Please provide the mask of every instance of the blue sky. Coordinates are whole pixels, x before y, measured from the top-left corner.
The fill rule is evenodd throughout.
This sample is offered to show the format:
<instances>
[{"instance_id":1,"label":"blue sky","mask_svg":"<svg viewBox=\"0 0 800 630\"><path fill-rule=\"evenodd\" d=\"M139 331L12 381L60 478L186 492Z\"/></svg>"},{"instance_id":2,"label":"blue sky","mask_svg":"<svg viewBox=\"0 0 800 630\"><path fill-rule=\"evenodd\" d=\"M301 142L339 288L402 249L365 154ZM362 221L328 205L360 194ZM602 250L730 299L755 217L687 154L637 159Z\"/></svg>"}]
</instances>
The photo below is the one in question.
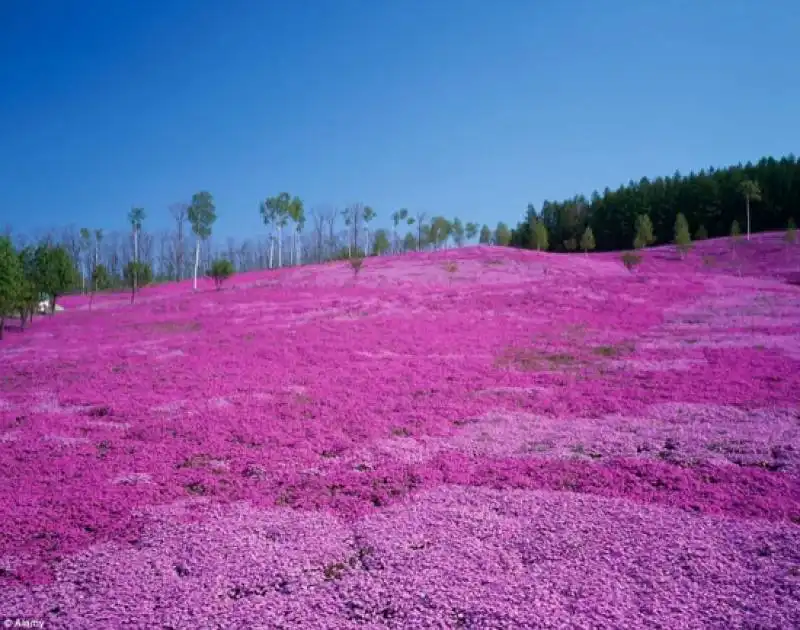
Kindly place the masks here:
<instances>
[{"instance_id":1,"label":"blue sky","mask_svg":"<svg viewBox=\"0 0 800 630\"><path fill-rule=\"evenodd\" d=\"M302 197L307 205L364 202L376 208L381 225L397 207L488 223L519 221L528 202L559 199L641 178L795 152L800 148L800 68L797 50L800 14L796 0L427 0L93 0L7 0L0 4L0 226L8 222L22 232L63 224L126 230L125 216L132 204L146 208L148 229L159 230L170 226L167 206L205 188L216 196L219 218L214 231L220 238L253 236L263 230L258 213L259 200L284 190Z\"/></svg>"}]
</instances>

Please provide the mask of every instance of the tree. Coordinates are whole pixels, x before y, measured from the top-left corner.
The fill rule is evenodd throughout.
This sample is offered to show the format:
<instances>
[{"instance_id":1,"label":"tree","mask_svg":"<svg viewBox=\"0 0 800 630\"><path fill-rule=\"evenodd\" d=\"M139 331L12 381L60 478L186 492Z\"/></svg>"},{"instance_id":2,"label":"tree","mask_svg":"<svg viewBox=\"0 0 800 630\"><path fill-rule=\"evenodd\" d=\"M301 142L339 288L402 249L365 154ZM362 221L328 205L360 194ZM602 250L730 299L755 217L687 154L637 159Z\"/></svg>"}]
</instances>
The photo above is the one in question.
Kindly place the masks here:
<instances>
[{"instance_id":1,"label":"tree","mask_svg":"<svg viewBox=\"0 0 800 630\"><path fill-rule=\"evenodd\" d=\"M691 246L691 239L688 222L683 214L679 213L676 218L674 229L674 242L680 254L681 259L684 259Z\"/></svg>"},{"instance_id":2,"label":"tree","mask_svg":"<svg viewBox=\"0 0 800 630\"><path fill-rule=\"evenodd\" d=\"M365 206L363 209L363 218L365 230L365 241L364 252L365 256L368 256L370 251L369 244L370 235L369 228L369 223L375 218L376 214L374 210L371 206Z\"/></svg>"},{"instance_id":3,"label":"tree","mask_svg":"<svg viewBox=\"0 0 800 630\"><path fill-rule=\"evenodd\" d=\"M434 216L431 220L427 236L428 236L427 240L436 248L446 245L451 229L449 221L445 218L441 216Z\"/></svg>"},{"instance_id":4,"label":"tree","mask_svg":"<svg viewBox=\"0 0 800 630\"><path fill-rule=\"evenodd\" d=\"M50 297L50 311L52 315L55 311L58 298L75 285L75 271L70 254L65 247L43 244L36 249L35 256L36 277L37 283L42 292Z\"/></svg>"},{"instance_id":5,"label":"tree","mask_svg":"<svg viewBox=\"0 0 800 630\"><path fill-rule=\"evenodd\" d=\"M507 225L502 222L498 222L495 232L495 243L501 246L506 246L510 243L511 237L511 232Z\"/></svg>"},{"instance_id":6,"label":"tree","mask_svg":"<svg viewBox=\"0 0 800 630\"><path fill-rule=\"evenodd\" d=\"M80 236L80 245L83 256L80 262L80 270L82 285L82 292L86 294L87 290L86 283L88 272L90 268L90 264L89 260L91 255L91 231L87 228L81 228L79 232Z\"/></svg>"},{"instance_id":7,"label":"tree","mask_svg":"<svg viewBox=\"0 0 800 630\"><path fill-rule=\"evenodd\" d=\"M741 231L739 226L738 221L734 220L731 225L730 234L732 241L732 254L735 256L736 246L740 240L741 235Z\"/></svg>"},{"instance_id":8,"label":"tree","mask_svg":"<svg viewBox=\"0 0 800 630\"><path fill-rule=\"evenodd\" d=\"M574 238L569 238L571 239L566 239L563 243L564 248L568 252L572 252L576 250L578 245Z\"/></svg>"},{"instance_id":9,"label":"tree","mask_svg":"<svg viewBox=\"0 0 800 630\"><path fill-rule=\"evenodd\" d=\"M134 262L138 264L139 258L139 236L143 222L145 218L145 212L143 208L134 208L129 212L128 217L129 221L132 227L134 244ZM135 264L133 268L134 274L132 282L133 286L132 291L132 300L137 288L137 278L135 273L138 268Z\"/></svg>"},{"instance_id":10,"label":"tree","mask_svg":"<svg viewBox=\"0 0 800 630\"><path fill-rule=\"evenodd\" d=\"M655 240L653 232L653 224L648 214L641 214L637 216L636 223L636 234L633 243L635 249L642 249L652 244Z\"/></svg>"},{"instance_id":11,"label":"tree","mask_svg":"<svg viewBox=\"0 0 800 630\"><path fill-rule=\"evenodd\" d=\"M175 279L179 281L183 278L185 245L184 240L184 228L187 218L188 204L182 203L174 203L169 208L170 213L176 223L176 240L174 248L175 254Z\"/></svg>"},{"instance_id":12,"label":"tree","mask_svg":"<svg viewBox=\"0 0 800 630\"><path fill-rule=\"evenodd\" d=\"M533 247L538 251L547 251L549 248L549 236L547 228L542 221L536 221L533 226L532 238L533 242Z\"/></svg>"},{"instance_id":13,"label":"tree","mask_svg":"<svg viewBox=\"0 0 800 630\"><path fill-rule=\"evenodd\" d=\"M94 297L97 291L107 289L110 285L110 279L107 268L100 264L96 264L92 271L91 283L92 287L90 297L89 309L91 310Z\"/></svg>"},{"instance_id":14,"label":"tree","mask_svg":"<svg viewBox=\"0 0 800 630\"><path fill-rule=\"evenodd\" d=\"M746 203L747 240L749 241L751 232L750 205L751 201L761 201L761 191L758 183L750 179L744 179L739 186L739 192L744 196Z\"/></svg>"},{"instance_id":15,"label":"tree","mask_svg":"<svg viewBox=\"0 0 800 630\"><path fill-rule=\"evenodd\" d=\"M23 277L18 294L21 326L24 330L26 319L32 322L34 313L36 312L40 302L42 292L39 283L40 274L37 267L36 250L31 246L23 248L19 253L18 256Z\"/></svg>"},{"instance_id":16,"label":"tree","mask_svg":"<svg viewBox=\"0 0 800 630\"><path fill-rule=\"evenodd\" d=\"M125 267L123 271L123 277L125 282L131 289L131 304L135 299L135 294L141 287L146 286L152 281L152 269L149 264L141 262L131 261Z\"/></svg>"},{"instance_id":17,"label":"tree","mask_svg":"<svg viewBox=\"0 0 800 630\"><path fill-rule=\"evenodd\" d=\"M278 208L277 197L267 198L267 199L261 203L259 208L263 223L268 228L272 225L272 232L268 235L269 242L268 268L272 269L273 265L273 260L275 237L275 233L277 230L277 224Z\"/></svg>"},{"instance_id":18,"label":"tree","mask_svg":"<svg viewBox=\"0 0 800 630\"><path fill-rule=\"evenodd\" d=\"M304 227L306 219L305 214L304 205L302 201L299 197L295 196L289 202L286 208L286 214L295 224L295 229L292 235L293 260L296 265L300 265L300 256L299 237Z\"/></svg>"},{"instance_id":19,"label":"tree","mask_svg":"<svg viewBox=\"0 0 800 630\"><path fill-rule=\"evenodd\" d=\"M704 225L700 225L697 230L695 236L695 241L699 241L708 239L708 234L706 229Z\"/></svg>"},{"instance_id":20,"label":"tree","mask_svg":"<svg viewBox=\"0 0 800 630\"><path fill-rule=\"evenodd\" d=\"M406 252L418 250L418 245L414 233L409 231L405 236L403 242L403 248Z\"/></svg>"},{"instance_id":21,"label":"tree","mask_svg":"<svg viewBox=\"0 0 800 630\"><path fill-rule=\"evenodd\" d=\"M194 267L193 290L197 291L197 279L199 266L200 250L200 246L201 240L206 240L211 236L213 225L217 217L216 212L216 208L212 194L206 191L201 191L193 195L187 211L187 215L196 239L195 260Z\"/></svg>"},{"instance_id":22,"label":"tree","mask_svg":"<svg viewBox=\"0 0 800 630\"><path fill-rule=\"evenodd\" d=\"M580 247L588 257L588 252L595 249L595 241L593 232L591 227L587 226L583 233L580 243Z\"/></svg>"},{"instance_id":23,"label":"tree","mask_svg":"<svg viewBox=\"0 0 800 630\"><path fill-rule=\"evenodd\" d=\"M786 255L788 259L789 247L793 245L797 242L797 228L793 218L788 219L787 229L784 238L786 245Z\"/></svg>"},{"instance_id":24,"label":"tree","mask_svg":"<svg viewBox=\"0 0 800 630\"><path fill-rule=\"evenodd\" d=\"M479 231L479 228L477 224L473 222L468 222L465 227L465 235L467 240L471 240L475 238Z\"/></svg>"},{"instance_id":25,"label":"tree","mask_svg":"<svg viewBox=\"0 0 800 630\"><path fill-rule=\"evenodd\" d=\"M219 258L212 262L209 274L213 279L217 290L221 289L224 282L234 274L234 267L230 260Z\"/></svg>"},{"instance_id":26,"label":"tree","mask_svg":"<svg viewBox=\"0 0 800 630\"><path fill-rule=\"evenodd\" d=\"M399 246L398 227L401 221L406 221L409 217L409 212L406 208L402 208L391 215L393 223L394 229L393 233L394 245L395 250L397 250Z\"/></svg>"},{"instance_id":27,"label":"tree","mask_svg":"<svg viewBox=\"0 0 800 630\"><path fill-rule=\"evenodd\" d=\"M20 307L20 291L23 280L22 266L9 237L3 236L0 239L0 340L2 340L6 317L11 315Z\"/></svg>"},{"instance_id":28,"label":"tree","mask_svg":"<svg viewBox=\"0 0 800 630\"><path fill-rule=\"evenodd\" d=\"M418 212L416 217L417 231L417 245L418 251L422 251L424 241L423 237L423 230L424 222L427 217L426 213L422 212Z\"/></svg>"},{"instance_id":29,"label":"tree","mask_svg":"<svg viewBox=\"0 0 800 630\"><path fill-rule=\"evenodd\" d=\"M492 236L490 228L485 224L480 228L479 241L480 244L487 244L487 245L491 243Z\"/></svg>"},{"instance_id":30,"label":"tree","mask_svg":"<svg viewBox=\"0 0 800 630\"><path fill-rule=\"evenodd\" d=\"M390 250L391 246L386 230L382 229L378 229L374 235L373 252L377 255L381 255Z\"/></svg>"},{"instance_id":31,"label":"tree","mask_svg":"<svg viewBox=\"0 0 800 630\"><path fill-rule=\"evenodd\" d=\"M457 217L452 220L451 225L451 230L454 242L457 247L463 247L465 238L465 229L463 224L461 220Z\"/></svg>"}]
</instances>

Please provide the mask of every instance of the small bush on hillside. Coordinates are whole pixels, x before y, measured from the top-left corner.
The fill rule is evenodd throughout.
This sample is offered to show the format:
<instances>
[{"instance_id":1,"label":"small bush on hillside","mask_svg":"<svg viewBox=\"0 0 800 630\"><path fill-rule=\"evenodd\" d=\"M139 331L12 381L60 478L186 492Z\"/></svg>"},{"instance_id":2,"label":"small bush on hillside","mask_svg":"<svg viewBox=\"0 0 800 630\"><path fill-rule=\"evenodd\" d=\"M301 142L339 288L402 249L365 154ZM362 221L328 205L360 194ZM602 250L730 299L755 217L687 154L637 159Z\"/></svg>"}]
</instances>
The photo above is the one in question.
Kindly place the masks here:
<instances>
[{"instance_id":1,"label":"small bush on hillside","mask_svg":"<svg viewBox=\"0 0 800 630\"><path fill-rule=\"evenodd\" d=\"M700 225L697 230L694 237L696 241L704 240L708 239L708 234L704 225Z\"/></svg>"},{"instance_id":2,"label":"small bush on hillside","mask_svg":"<svg viewBox=\"0 0 800 630\"><path fill-rule=\"evenodd\" d=\"M208 274L214 281L217 290L221 289L224 282L232 276L235 272L233 265L230 260L224 259L216 259L212 264Z\"/></svg>"},{"instance_id":3,"label":"small bush on hillside","mask_svg":"<svg viewBox=\"0 0 800 630\"><path fill-rule=\"evenodd\" d=\"M674 241L682 259L686 256L691 247L691 238L688 223L685 217L682 213L679 213L676 218L674 230Z\"/></svg>"},{"instance_id":4,"label":"small bush on hillside","mask_svg":"<svg viewBox=\"0 0 800 630\"><path fill-rule=\"evenodd\" d=\"M786 233L784 238L785 242L789 245L795 244L797 241L797 228L793 218L790 218L788 222Z\"/></svg>"},{"instance_id":5,"label":"small bush on hillside","mask_svg":"<svg viewBox=\"0 0 800 630\"><path fill-rule=\"evenodd\" d=\"M639 254L634 252L625 252L621 257L622 262L627 269L632 272L641 261L643 257Z\"/></svg>"},{"instance_id":6,"label":"small bush on hillside","mask_svg":"<svg viewBox=\"0 0 800 630\"><path fill-rule=\"evenodd\" d=\"M131 303L134 302L136 290L137 291L151 282L153 278L150 265L142 262L137 262L131 261L125 267L123 271L123 275L126 285L131 288Z\"/></svg>"},{"instance_id":7,"label":"small bush on hillside","mask_svg":"<svg viewBox=\"0 0 800 630\"><path fill-rule=\"evenodd\" d=\"M573 238L569 238L571 239L566 239L563 243L564 247L568 252L572 252L576 250L577 248L577 243L575 239Z\"/></svg>"},{"instance_id":8,"label":"small bush on hillside","mask_svg":"<svg viewBox=\"0 0 800 630\"><path fill-rule=\"evenodd\" d=\"M452 286L452 280L454 275L458 270L458 264L454 261L447 261L444 266L445 271L449 274L449 281Z\"/></svg>"},{"instance_id":9,"label":"small bush on hillside","mask_svg":"<svg viewBox=\"0 0 800 630\"><path fill-rule=\"evenodd\" d=\"M363 265L363 258L357 256L349 258L349 262L352 269L354 273L354 276L357 276L361 269Z\"/></svg>"}]
</instances>

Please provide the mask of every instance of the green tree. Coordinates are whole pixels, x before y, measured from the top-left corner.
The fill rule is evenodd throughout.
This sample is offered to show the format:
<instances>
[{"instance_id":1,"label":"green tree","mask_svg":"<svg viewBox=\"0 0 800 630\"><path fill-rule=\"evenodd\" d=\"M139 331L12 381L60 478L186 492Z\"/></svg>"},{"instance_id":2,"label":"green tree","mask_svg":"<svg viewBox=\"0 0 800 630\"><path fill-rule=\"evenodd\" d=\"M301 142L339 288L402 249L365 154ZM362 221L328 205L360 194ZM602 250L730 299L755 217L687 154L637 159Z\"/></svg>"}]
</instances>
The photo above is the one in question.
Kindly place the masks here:
<instances>
[{"instance_id":1,"label":"green tree","mask_svg":"<svg viewBox=\"0 0 800 630\"><path fill-rule=\"evenodd\" d=\"M80 249L83 255L80 264L80 270L82 285L82 292L86 294L87 290L86 284L88 272L90 265L92 239L91 232L88 228L81 228L79 232L80 236Z\"/></svg>"},{"instance_id":2,"label":"green tree","mask_svg":"<svg viewBox=\"0 0 800 630\"><path fill-rule=\"evenodd\" d=\"M213 225L217 218L215 202L211 193L206 191L201 191L193 195L187 212L187 216L196 239L193 289L197 291L197 281L200 257L200 242L206 240L211 236Z\"/></svg>"},{"instance_id":3,"label":"green tree","mask_svg":"<svg viewBox=\"0 0 800 630\"><path fill-rule=\"evenodd\" d=\"M131 304L135 299L135 293L142 287L146 286L152 282L152 267L147 263L131 261L123 268L123 277L125 282L131 289Z\"/></svg>"},{"instance_id":4,"label":"green tree","mask_svg":"<svg viewBox=\"0 0 800 630\"><path fill-rule=\"evenodd\" d=\"M503 222L498 222L495 232L495 241L497 245L504 246L508 246L510 242L511 238L511 232L507 225Z\"/></svg>"},{"instance_id":5,"label":"green tree","mask_svg":"<svg viewBox=\"0 0 800 630\"><path fill-rule=\"evenodd\" d=\"M708 239L708 234L704 225L700 225L697 230L695 236L695 241L699 241Z\"/></svg>"},{"instance_id":6,"label":"green tree","mask_svg":"<svg viewBox=\"0 0 800 630\"><path fill-rule=\"evenodd\" d=\"M296 196L291 199L286 207L286 214L295 224L295 229L292 235L293 260L296 265L300 265L300 256L299 237L305 225L306 219L304 205L302 200Z\"/></svg>"},{"instance_id":7,"label":"green tree","mask_svg":"<svg viewBox=\"0 0 800 630\"><path fill-rule=\"evenodd\" d=\"M223 258L218 258L212 262L209 272L209 276L213 279L217 290L221 289L224 282L230 278L235 272L233 265L230 260Z\"/></svg>"},{"instance_id":8,"label":"green tree","mask_svg":"<svg viewBox=\"0 0 800 630\"><path fill-rule=\"evenodd\" d=\"M34 313L37 311L40 301L42 292L39 283L40 275L37 266L36 249L29 246L24 248L20 251L18 256L23 277L18 294L21 325L24 329L27 320L32 322Z\"/></svg>"},{"instance_id":9,"label":"green tree","mask_svg":"<svg viewBox=\"0 0 800 630\"><path fill-rule=\"evenodd\" d=\"M377 255L381 255L390 250L391 246L387 232L383 229L379 229L374 233L373 253Z\"/></svg>"},{"instance_id":10,"label":"green tree","mask_svg":"<svg viewBox=\"0 0 800 630\"><path fill-rule=\"evenodd\" d=\"M787 225L787 228L785 236L785 240L789 245L797 243L797 227L795 222L793 218L789 218Z\"/></svg>"},{"instance_id":11,"label":"green tree","mask_svg":"<svg viewBox=\"0 0 800 630\"><path fill-rule=\"evenodd\" d=\"M751 201L761 201L761 189L757 182L749 179L746 179L740 183L739 188L740 193L744 196L746 203L747 240L750 241L751 227L751 220L750 207Z\"/></svg>"},{"instance_id":12,"label":"green tree","mask_svg":"<svg viewBox=\"0 0 800 630\"><path fill-rule=\"evenodd\" d=\"M569 238L564 241L563 244L564 247L567 252L572 252L576 250L578 245L574 238Z\"/></svg>"},{"instance_id":13,"label":"green tree","mask_svg":"<svg viewBox=\"0 0 800 630\"><path fill-rule=\"evenodd\" d=\"M485 224L480 228L479 241L480 244L490 244L491 242L492 236L490 228Z\"/></svg>"},{"instance_id":14,"label":"green tree","mask_svg":"<svg viewBox=\"0 0 800 630\"><path fill-rule=\"evenodd\" d=\"M9 238L0 236L0 340L2 340L6 317L11 316L19 307L21 286L23 282L23 273L19 258Z\"/></svg>"},{"instance_id":15,"label":"green tree","mask_svg":"<svg viewBox=\"0 0 800 630\"><path fill-rule=\"evenodd\" d=\"M739 226L738 221L734 220L731 225L730 234L732 241L732 253L735 257L736 247L741 237L741 231Z\"/></svg>"},{"instance_id":16,"label":"green tree","mask_svg":"<svg viewBox=\"0 0 800 630\"><path fill-rule=\"evenodd\" d=\"M587 226L583 233L582 238L581 236L580 247L588 257L588 252L594 250L596 245L593 232L591 227Z\"/></svg>"},{"instance_id":17,"label":"green tree","mask_svg":"<svg viewBox=\"0 0 800 630\"><path fill-rule=\"evenodd\" d=\"M131 224L134 242L134 263L139 262L139 237L145 216L145 212L143 208L133 208L128 214L128 219ZM132 281L133 283L133 293L135 293L137 289L138 280L135 274ZM135 272L138 268L135 264L133 268Z\"/></svg>"},{"instance_id":18,"label":"green tree","mask_svg":"<svg viewBox=\"0 0 800 630\"><path fill-rule=\"evenodd\" d=\"M636 221L636 233L633 244L635 249L642 249L652 244L655 240L653 232L653 225L649 215L643 214L645 215L638 215Z\"/></svg>"},{"instance_id":19,"label":"green tree","mask_svg":"<svg viewBox=\"0 0 800 630\"><path fill-rule=\"evenodd\" d=\"M544 223L540 221L536 221L533 226L532 236L533 244L533 248L539 251L547 251L549 248L549 236L547 228Z\"/></svg>"},{"instance_id":20,"label":"green tree","mask_svg":"<svg viewBox=\"0 0 800 630\"><path fill-rule=\"evenodd\" d=\"M404 208L394 212L391 216L393 223L394 228L393 233L393 246L396 251L399 246L398 239L399 241L398 231L398 227L401 222L409 219L409 213L407 209Z\"/></svg>"},{"instance_id":21,"label":"green tree","mask_svg":"<svg viewBox=\"0 0 800 630\"><path fill-rule=\"evenodd\" d=\"M38 286L42 292L49 296L50 302L50 313L54 314L57 304L57 299L75 285L75 269L69 253L63 246L53 246L45 244L38 246L35 255L36 277Z\"/></svg>"},{"instance_id":22,"label":"green tree","mask_svg":"<svg viewBox=\"0 0 800 630\"><path fill-rule=\"evenodd\" d=\"M404 251L408 252L418 250L418 245L415 236L413 232L408 232L405 236L403 242L403 247Z\"/></svg>"},{"instance_id":23,"label":"green tree","mask_svg":"<svg viewBox=\"0 0 800 630\"><path fill-rule=\"evenodd\" d=\"M685 216L681 213L679 213L676 218L674 229L674 242L679 252L682 260L688 252L691 246L691 239L688 222Z\"/></svg>"},{"instance_id":24,"label":"green tree","mask_svg":"<svg viewBox=\"0 0 800 630\"><path fill-rule=\"evenodd\" d=\"M365 206L362 213L362 218L364 223L365 233L365 240L364 255L368 257L370 250L370 232L369 223L376 218L376 213L371 206Z\"/></svg>"},{"instance_id":25,"label":"green tree","mask_svg":"<svg viewBox=\"0 0 800 630\"><path fill-rule=\"evenodd\" d=\"M451 233L453 238L454 244L458 247L463 247L465 240L465 229L464 225L460 219L457 217L451 221Z\"/></svg>"},{"instance_id":26,"label":"green tree","mask_svg":"<svg viewBox=\"0 0 800 630\"><path fill-rule=\"evenodd\" d=\"M111 283L111 279L105 266L101 264L95 264L92 271L90 301L89 308L92 308L94 298L97 291L105 290L109 288Z\"/></svg>"},{"instance_id":27,"label":"green tree","mask_svg":"<svg viewBox=\"0 0 800 630\"><path fill-rule=\"evenodd\" d=\"M479 231L479 228L477 224L473 222L468 222L465 227L465 235L467 240L471 240L475 238Z\"/></svg>"}]
</instances>

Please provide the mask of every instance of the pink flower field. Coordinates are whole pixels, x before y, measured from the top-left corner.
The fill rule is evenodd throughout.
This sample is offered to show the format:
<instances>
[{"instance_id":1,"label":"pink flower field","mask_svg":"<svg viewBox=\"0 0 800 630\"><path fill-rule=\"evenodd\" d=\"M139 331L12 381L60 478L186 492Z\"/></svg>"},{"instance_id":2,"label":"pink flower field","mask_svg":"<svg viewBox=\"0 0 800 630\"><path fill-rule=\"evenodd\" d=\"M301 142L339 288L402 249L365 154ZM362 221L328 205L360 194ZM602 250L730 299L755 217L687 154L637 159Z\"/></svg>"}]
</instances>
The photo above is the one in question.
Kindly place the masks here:
<instances>
[{"instance_id":1,"label":"pink flower field","mask_svg":"<svg viewBox=\"0 0 800 630\"><path fill-rule=\"evenodd\" d=\"M729 239L704 241L682 261L671 247L650 249L632 274L615 254L565 255L487 247L367 259L357 278L346 261L235 276L221 292L209 283L193 294L190 282L145 288L132 306L127 294L97 297L90 312L86 297L64 298L65 312L37 319L25 334L9 330L0 348L0 615L44 620L46 628L467 628L790 629L800 627L800 248L788 251L778 234L762 234L732 249Z\"/></svg>"}]
</instances>

